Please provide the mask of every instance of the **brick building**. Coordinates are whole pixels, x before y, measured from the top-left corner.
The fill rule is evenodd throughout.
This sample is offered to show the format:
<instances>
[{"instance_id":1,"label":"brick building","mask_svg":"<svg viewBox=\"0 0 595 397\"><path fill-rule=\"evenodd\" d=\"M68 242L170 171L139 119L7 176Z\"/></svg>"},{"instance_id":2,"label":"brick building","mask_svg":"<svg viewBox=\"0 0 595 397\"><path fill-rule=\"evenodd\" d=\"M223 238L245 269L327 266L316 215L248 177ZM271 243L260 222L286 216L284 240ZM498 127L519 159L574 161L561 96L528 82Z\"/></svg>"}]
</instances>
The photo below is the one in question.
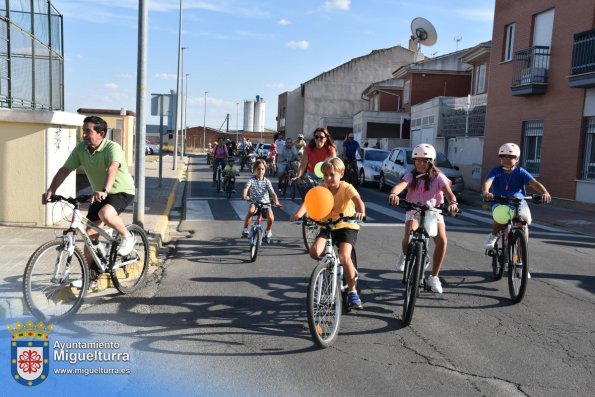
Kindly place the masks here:
<instances>
[{"instance_id":1,"label":"brick building","mask_svg":"<svg viewBox=\"0 0 595 397\"><path fill-rule=\"evenodd\" d=\"M521 165L534 174L548 189L554 197L591 203L595 202L595 63L595 3L591 0L536 0L532 1L496 0L489 77L490 88L486 119L482 174L486 175L490 168L498 164L497 151L502 142L515 142L522 148Z\"/></svg>"}]
</instances>

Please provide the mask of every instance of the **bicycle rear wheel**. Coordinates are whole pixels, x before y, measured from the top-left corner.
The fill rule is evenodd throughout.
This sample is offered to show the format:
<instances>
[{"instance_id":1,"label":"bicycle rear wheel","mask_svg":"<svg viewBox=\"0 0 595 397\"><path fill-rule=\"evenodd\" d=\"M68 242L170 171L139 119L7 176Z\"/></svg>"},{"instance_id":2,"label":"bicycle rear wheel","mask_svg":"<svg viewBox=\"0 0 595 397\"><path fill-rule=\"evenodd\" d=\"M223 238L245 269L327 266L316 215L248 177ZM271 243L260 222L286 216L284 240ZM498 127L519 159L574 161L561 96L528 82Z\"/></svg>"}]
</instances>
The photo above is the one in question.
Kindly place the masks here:
<instances>
[{"instance_id":1,"label":"bicycle rear wheel","mask_svg":"<svg viewBox=\"0 0 595 397\"><path fill-rule=\"evenodd\" d=\"M409 247L412 251L410 254L405 266L405 292L403 306L403 314L402 316L404 325L407 326L411 323L415 306L416 299L419 293L419 289L423 254L423 248L421 243L417 243L414 245Z\"/></svg>"},{"instance_id":2,"label":"bicycle rear wheel","mask_svg":"<svg viewBox=\"0 0 595 397\"><path fill-rule=\"evenodd\" d=\"M499 280L502 278L505 266L505 249L502 239L496 241L492 253L492 267L494 280Z\"/></svg>"},{"instance_id":3,"label":"bicycle rear wheel","mask_svg":"<svg viewBox=\"0 0 595 397\"><path fill-rule=\"evenodd\" d=\"M322 348L326 348L332 346L337 339L340 326L341 314L341 308L340 285L338 280L334 293L332 290L333 278L337 276L331 271L326 263L319 263L312 273L308 289L307 300L307 313L309 329L315 343Z\"/></svg>"},{"instance_id":4,"label":"bicycle rear wheel","mask_svg":"<svg viewBox=\"0 0 595 397\"><path fill-rule=\"evenodd\" d=\"M261 235L262 232L260 228L253 228L251 232L249 241L250 243L250 261L253 262L256 260L260 247L261 241L262 236Z\"/></svg>"},{"instance_id":5,"label":"bicycle rear wheel","mask_svg":"<svg viewBox=\"0 0 595 397\"><path fill-rule=\"evenodd\" d=\"M526 240L524 231L520 230L514 230L509 238L509 269L508 280L510 297L515 304L522 300L526 291L528 280L528 275L529 271L528 266L528 258Z\"/></svg>"},{"instance_id":6,"label":"bicycle rear wheel","mask_svg":"<svg viewBox=\"0 0 595 397\"><path fill-rule=\"evenodd\" d=\"M309 251L310 247L315 240L318 235L320 231L320 227L310 219L302 221L302 231L303 239L307 252Z\"/></svg>"},{"instance_id":7,"label":"bicycle rear wheel","mask_svg":"<svg viewBox=\"0 0 595 397\"><path fill-rule=\"evenodd\" d=\"M83 302L89 283L89 269L83 254L79 248L75 247L71 256L66 248L65 240L57 239L48 242L39 247L30 258L25 268L23 280L23 291L26 306L33 315L41 321L55 323L72 315L78 311Z\"/></svg>"},{"instance_id":8,"label":"bicycle rear wheel","mask_svg":"<svg viewBox=\"0 0 595 397\"><path fill-rule=\"evenodd\" d=\"M141 285L148 270L150 253L148 239L143 229L139 225L127 225L129 232L133 234L135 238L135 244L131 253L125 257L118 257L111 271L111 275L114 285L118 291L124 294L130 293L138 289Z\"/></svg>"}]
</instances>

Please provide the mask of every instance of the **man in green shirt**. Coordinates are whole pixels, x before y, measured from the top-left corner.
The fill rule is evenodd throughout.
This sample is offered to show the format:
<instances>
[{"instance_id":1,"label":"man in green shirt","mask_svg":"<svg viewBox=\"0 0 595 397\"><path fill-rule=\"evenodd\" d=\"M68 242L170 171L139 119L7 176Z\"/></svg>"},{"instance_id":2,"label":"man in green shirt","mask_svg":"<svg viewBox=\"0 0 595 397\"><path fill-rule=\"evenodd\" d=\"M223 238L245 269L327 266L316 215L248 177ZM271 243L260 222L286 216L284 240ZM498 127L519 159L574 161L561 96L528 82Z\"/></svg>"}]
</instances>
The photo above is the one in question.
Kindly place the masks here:
<instances>
[{"instance_id":1,"label":"man in green shirt","mask_svg":"<svg viewBox=\"0 0 595 397\"><path fill-rule=\"evenodd\" d=\"M93 192L87 218L99 226L105 224L117 231L121 237L118 254L125 256L131 252L135 243L134 236L128 232L124 223L119 215L133 201L135 192L134 182L124 158L124 154L120 145L106 138L107 130L107 123L101 118L97 116L87 116L83 122L83 140L75 147L62 167L58 170L46 192L42 196L42 203L46 204L70 173L80 166L83 167L91 185ZM97 240L97 233L89 229L89 235L93 240ZM90 257L87 253L87 260L91 263Z\"/></svg>"}]
</instances>

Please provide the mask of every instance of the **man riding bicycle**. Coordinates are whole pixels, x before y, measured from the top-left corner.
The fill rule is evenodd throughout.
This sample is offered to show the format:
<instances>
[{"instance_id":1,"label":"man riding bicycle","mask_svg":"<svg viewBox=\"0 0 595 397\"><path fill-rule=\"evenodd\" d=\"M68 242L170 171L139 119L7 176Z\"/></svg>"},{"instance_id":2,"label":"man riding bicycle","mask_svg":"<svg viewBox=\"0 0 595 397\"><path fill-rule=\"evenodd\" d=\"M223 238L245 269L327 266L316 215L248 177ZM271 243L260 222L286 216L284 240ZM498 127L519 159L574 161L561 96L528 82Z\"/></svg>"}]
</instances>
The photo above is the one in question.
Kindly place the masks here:
<instances>
[{"instance_id":1,"label":"man riding bicycle","mask_svg":"<svg viewBox=\"0 0 595 397\"><path fill-rule=\"evenodd\" d=\"M293 162L299 160L299 154L295 147L293 147L293 143L292 138L287 138L284 145L283 150L278 153L277 158L277 164L278 186L280 192L282 189L282 182L288 169L288 166Z\"/></svg>"}]
</instances>

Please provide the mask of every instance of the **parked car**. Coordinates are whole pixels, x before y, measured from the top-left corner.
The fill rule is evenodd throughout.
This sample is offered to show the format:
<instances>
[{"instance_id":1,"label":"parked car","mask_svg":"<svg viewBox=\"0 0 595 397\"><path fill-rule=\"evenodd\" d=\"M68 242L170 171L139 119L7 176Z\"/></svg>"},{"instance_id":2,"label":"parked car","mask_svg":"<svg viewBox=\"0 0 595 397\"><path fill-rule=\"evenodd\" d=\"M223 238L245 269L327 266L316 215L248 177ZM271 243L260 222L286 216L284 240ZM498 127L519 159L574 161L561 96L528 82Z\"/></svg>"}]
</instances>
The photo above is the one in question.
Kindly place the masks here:
<instances>
[{"instance_id":1,"label":"parked car","mask_svg":"<svg viewBox=\"0 0 595 397\"><path fill-rule=\"evenodd\" d=\"M271 146L271 144L267 143L258 143L256 147L255 152L259 158L264 158L266 157Z\"/></svg>"},{"instance_id":2,"label":"parked car","mask_svg":"<svg viewBox=\"0 0 595 397\"><path fill-rule=\"evenodd\" d=\"M371 148L361 148L356 153L357 168L358 168L359 185L362 186L369 183L378 183L379 180L382 163L388 156L390 152L386 150Z\"/></svg>"},{"instance_id":3,"label":"parked car","mask_svg":"<svg viewBox=\"0 0 595 397\"><path fill-rule=\"evenodd\" d=\"M160 145L158 144L154 144L150 142L146 142L145 151L145 153L146 155L157 154L160 152Z\"/></svg>"},{"instance_id":4,"label":"parked car","mask_svg":"<svg viewBox=\"0 0 595 397\"><path fill-rule=\"evenodd\" d=\"M391 150L387 158L383 161L379 178L379 189L384 190L397 184L402 178L405 173L411 171L414 167L412 157L412 148L405 148L399 147ZM451 188L454 194L460 198L464 189L464 180L457 166L453 166L443 153L437 151L437 156L435 164L449 179L452 183Z\"/></svg>"}]
</instances>

